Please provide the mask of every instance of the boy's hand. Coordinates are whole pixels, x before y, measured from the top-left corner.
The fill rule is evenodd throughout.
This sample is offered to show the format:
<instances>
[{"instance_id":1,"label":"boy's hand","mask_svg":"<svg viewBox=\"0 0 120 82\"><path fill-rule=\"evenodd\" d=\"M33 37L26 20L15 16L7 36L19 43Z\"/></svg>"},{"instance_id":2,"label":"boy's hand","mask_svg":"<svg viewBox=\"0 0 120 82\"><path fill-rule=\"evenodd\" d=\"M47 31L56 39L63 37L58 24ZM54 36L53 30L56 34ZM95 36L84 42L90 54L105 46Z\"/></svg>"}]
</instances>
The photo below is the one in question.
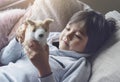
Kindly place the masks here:
<instances>
[{"instance_id":1,"label":"boy's hand","mask_svg":"<svg viewBox=\"0 0 120 82\"><path fill-rule=\"evenodd\" d=\"M24 47L26 52L28 56L34 64L36 60L37 61L40 63L42 62L43 63L46 62L48 63L49 53L49 49L47 44L44 46L40 46L43 44L40 45L37 41L33 40L29 40L31 41L27 41L26 46ZM41 61L41 62L40 62L40 61Z\"/></svg>"},{"instance_id":2,"label":"boy's hand","mask_svg":"<svg viewBox=\"0 0 120 82\"><path fill-rule=\"evenodd\" d=\"M51 70L49 64L49 49L47 43L46 46L42 47L44 46L40 46L43 44L40 45L37 41L31 40L32 41L28 41L26 45L25 50L27 55L35 66L37 67L39 71L41 76L45 76L51 73Z\"/></svg>"},{"instance_id":3,"label":"boy's hand","mask_svg":"<svg viewBox=\"0 0 120 82\"><path fill-rule=\"evenodd\" d=\"M27 29L27 24L22 24L17 30L16 34L16 38L18 42L23 43L24 42L26 27Z\"/></svg>"}]
</instances>

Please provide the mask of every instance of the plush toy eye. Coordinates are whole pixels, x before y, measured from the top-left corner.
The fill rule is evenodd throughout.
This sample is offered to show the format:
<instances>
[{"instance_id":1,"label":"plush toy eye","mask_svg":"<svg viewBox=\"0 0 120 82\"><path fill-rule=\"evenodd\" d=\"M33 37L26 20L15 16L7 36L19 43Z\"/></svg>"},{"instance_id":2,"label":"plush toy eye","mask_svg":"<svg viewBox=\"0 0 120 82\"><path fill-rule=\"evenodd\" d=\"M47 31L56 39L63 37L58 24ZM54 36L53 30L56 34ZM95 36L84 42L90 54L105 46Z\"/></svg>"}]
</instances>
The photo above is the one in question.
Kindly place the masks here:
<instances>
[{"instance_id":1,"label":"plush toy eye","mask_svg":"<svg viewBox=\"0 0 120 82\"><path fill-rule=\"evenodd\" d=\"M45 34L40 34L39 36L41 39L44 35Z\"/></svg>"}]
</instances>

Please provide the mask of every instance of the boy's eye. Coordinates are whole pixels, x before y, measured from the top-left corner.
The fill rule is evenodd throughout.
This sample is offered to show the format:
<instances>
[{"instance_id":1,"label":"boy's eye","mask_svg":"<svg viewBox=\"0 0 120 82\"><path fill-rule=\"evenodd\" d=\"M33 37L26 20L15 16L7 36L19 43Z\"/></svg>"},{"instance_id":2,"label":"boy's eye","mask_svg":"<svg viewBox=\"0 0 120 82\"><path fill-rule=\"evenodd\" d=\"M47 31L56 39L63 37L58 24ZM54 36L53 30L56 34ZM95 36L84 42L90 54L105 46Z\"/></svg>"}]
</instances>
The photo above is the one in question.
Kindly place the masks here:
<instances>
[{"instance_id":1,"label":"boy's eye","mask_svg":"<svg viewBox=\"0 0 120 82\"><path fill-rule=\"evenodd\" d=\"M66 27L66 30L69 31L70 31L70 28Z\"/></svg>"},{"instance_id":2,"label":"boy's eye","mask_svg":"<svg viewBox=\"0 0 120 82\"><path fill-rule=\"evenodd\" d=\"M82 37L77 35L74 36L76 37L81 40L82 40Z\"/></svg>"}]
</instances>

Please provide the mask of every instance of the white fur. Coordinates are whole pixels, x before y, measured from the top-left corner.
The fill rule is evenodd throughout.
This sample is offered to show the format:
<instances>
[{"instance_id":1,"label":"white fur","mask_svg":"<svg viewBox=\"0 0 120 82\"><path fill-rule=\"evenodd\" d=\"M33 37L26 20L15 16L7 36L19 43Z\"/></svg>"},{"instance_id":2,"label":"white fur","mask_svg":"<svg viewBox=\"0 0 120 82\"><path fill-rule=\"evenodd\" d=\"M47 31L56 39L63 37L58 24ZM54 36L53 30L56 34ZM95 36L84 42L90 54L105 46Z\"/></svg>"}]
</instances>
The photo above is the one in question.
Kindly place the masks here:
<instances>
[{"instance_id":1,"label":"white fur","mask_svg":"<svg viewBox=\"0 0 120 82\"><path fill-rule=\"evenodd\" d=\"M37 31L33 32L32 32L30 28L27 28L26 30L25 37L25 41L27 41L31 39L34 40L38 41L39 43L40 44L44 46L46 43L46 42L48 35L49 32L46 32L44 28L41 27L35 30ZM41 35L42 33L43 37L38 36Z\"/></svg>"},{"instance_id":2,"label":"white fur","mask_svg":"<svg viewBox=\"0 0 120 82\"><path fill-rule=\"evenodd\" d=\"M36 40L41 44L45 45L46 40L48 36L48 32L45 32L45 29L41 28L40 28L36 30L33 36L34 36L35 40ZM38 36L41 35L42 33L43 37Z\"/></svg>"}]
</instances>

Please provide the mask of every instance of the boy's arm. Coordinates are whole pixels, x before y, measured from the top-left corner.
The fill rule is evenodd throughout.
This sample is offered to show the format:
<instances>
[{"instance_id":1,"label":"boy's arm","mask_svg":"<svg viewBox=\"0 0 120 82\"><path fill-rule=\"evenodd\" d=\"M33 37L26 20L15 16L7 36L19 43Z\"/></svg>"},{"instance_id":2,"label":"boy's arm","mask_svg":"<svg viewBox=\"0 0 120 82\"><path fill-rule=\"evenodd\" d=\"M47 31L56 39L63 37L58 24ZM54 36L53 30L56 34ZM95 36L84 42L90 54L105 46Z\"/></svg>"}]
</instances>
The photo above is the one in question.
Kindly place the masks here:
<instances>
[{"instance_id":1,"label":"boy's arm","mask_svg":"<svg viewBox=\"0 0 120 82\"><path fill-rule=\"evenodd\" d=\"M17 42L15 38L12 40L11 40L9 44L2 50L1 49L0 56L0 60L1 64L5 65L9 63L10 62L14 62L20 58L21 56L22 51L22 47L20 43Z\"/></svg>"},{"instance_id":2,"label":"boy's arm","mask_svg":"<svg viewBox=\"0 0 120 82\"><path fill-rule=\"evenodd\" d=\"M27 26L26 24L22 24L17 30L16 34L16 38L15 38L11 41L10 42L5 48L5 49L0 52L0 60L1 64L3 64L4 65L9 63L10 62L14 62L18 60L21 56L23 54L21 54L23 50L22 51L22 47L20 43L22 43L24 40L25 33Z\"/></svg>"},{"instance_id":3,"label":"boy's arm","mask_svg":"<svg viewBox=\"0 0 120 82\"><path fill-rule=\"evenodd\" d=\"M37 70L34 66L30 61L26 55L23 55L19 60L15 62L16 63L11 62L7 65L5 66L1 66L0 69L0 82L40 82L39 79L39 74Z\"/></svg>"},{"instance_id":4,"label":"boy's arm","mask_svg":"<svg viewBox=\"0 0 120 82\"><path fill-rule=\"evenodd\" d=\"M17 39L13 39L8 45L1 53L0 55L2 56L0 57L1 59L0 61L2 61L2 64L8 64L5 66L1 66L0 69L0 81L3 82L8 82L12 81L13 82L17 80L17 82L29 82L27 81L32 82L55 82L53 75L54 74L47 75L49 76L43 77L42 78L39 76L39 72L38 71L31 62L25 54L19 52L22 52L21 45L15 40ZM12 62L17 61L14 63ZM14 50L15 52L12 51ZM27 77L29 78L26 78Z\"/></svg>"}]
</instances>

